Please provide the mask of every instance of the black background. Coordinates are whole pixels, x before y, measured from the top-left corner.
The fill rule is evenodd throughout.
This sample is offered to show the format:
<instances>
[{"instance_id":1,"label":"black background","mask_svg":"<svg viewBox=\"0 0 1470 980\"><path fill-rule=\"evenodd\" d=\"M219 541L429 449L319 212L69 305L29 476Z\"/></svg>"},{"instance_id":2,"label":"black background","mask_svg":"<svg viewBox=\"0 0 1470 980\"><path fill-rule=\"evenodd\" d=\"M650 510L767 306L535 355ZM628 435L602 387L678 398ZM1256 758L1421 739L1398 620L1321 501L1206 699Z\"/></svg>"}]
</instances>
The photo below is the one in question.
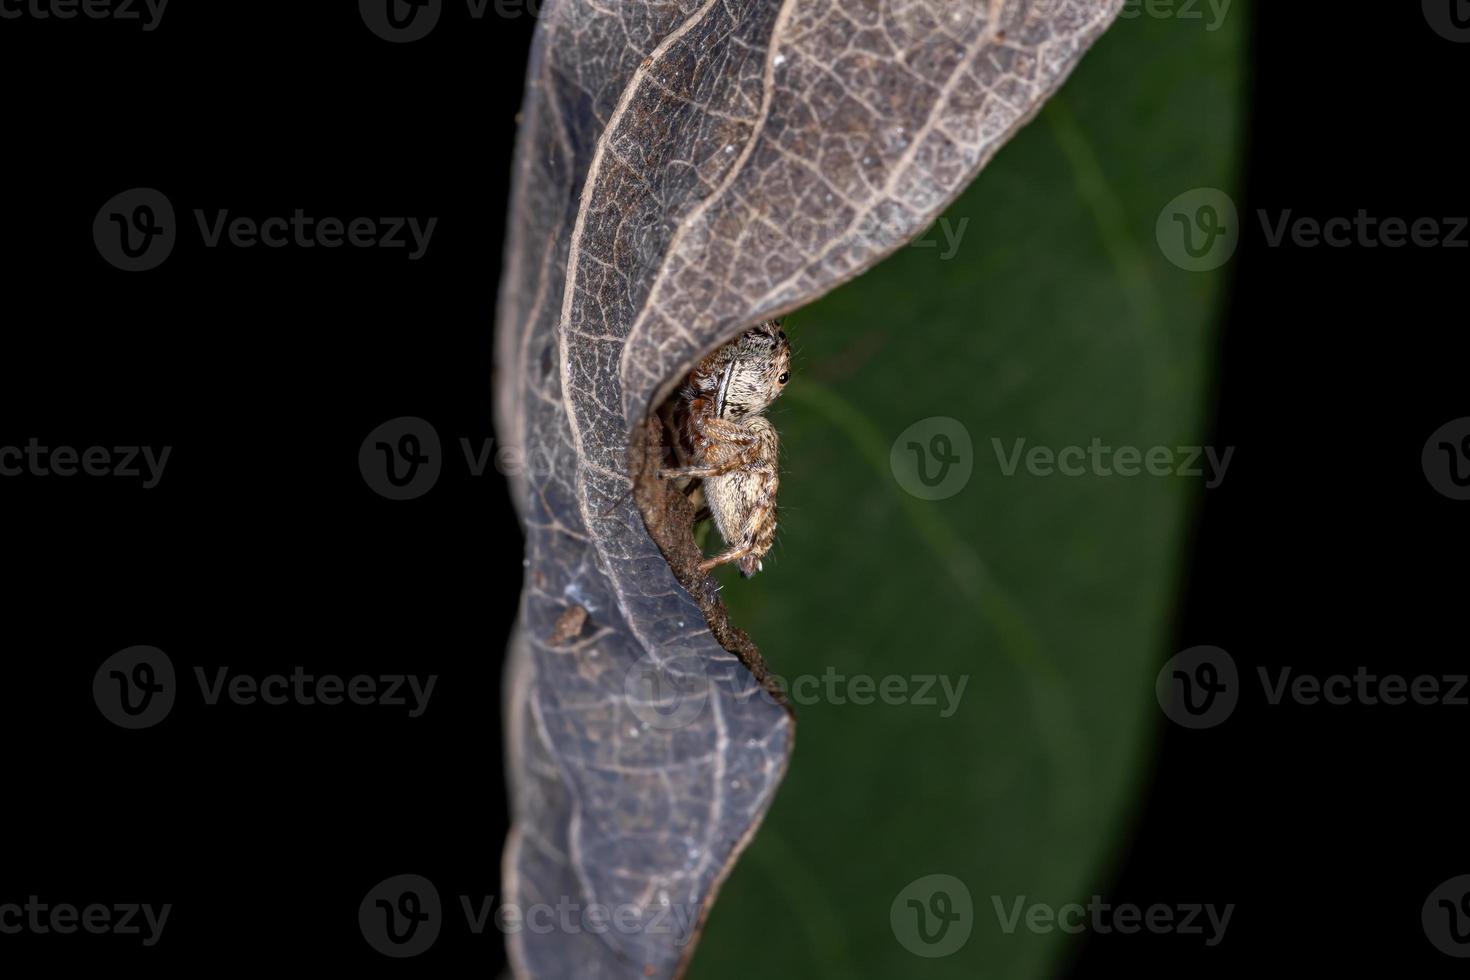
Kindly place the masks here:
<instances>
[{"instance_id":1,"label":"black background","mask_svg":"<svg viewBox=\"0 0 1470 980\"><path fill-rule=\"evenodd\" d=\"M1465 582L1460 570L1470 511L1431 489L1420 463L1421 448L1438 426L1466 415L1467 339L1459 294L1470 249L1267 248L1256 209L1305 217L1449 218L1468 214L1459 90L1470 75L1470 44L1452 44L1429 29L1418 3L1374 11L1295 4L1254 4L1250 149L1242 221L1252 223L1232 264L1235 281L1222 340L1214 444L1241 446L1227 483L1203 495L1175 649L1210 643L1230 651L1242 675L1242 700L1226 723L1201 732L1168 725L1134 839L1104 896L1118 902L1236 902L1225 943L1203 950L1197 937L1084 934L1071 961L1073 977L1113 976L1146 965L1145 975L1240 976L1255 969L1425 977L1463 974L1466 963L1435 951L1420 924L1421 905L1436 885L1470 871L1470 844L1463 819L1467 707L1267 705L1256 670L1302 674L1466 674Z\"/></svg>"},{"instance_id":2,"label":"black background","mask_svg":"<svg viewBox=\"0 0 1470 980\"><path fill-rule=\"evenodd\" d=\"M491 334L510 155L533 17L472 19L453 2L430 38L391 46L366 30L353 4L176 4L153 33L119 21L0 21L7 182L0 351L0 445L173 446L165 478L151 491L118 478L3 479L5 829L0 901L174 903L163 943L149 950L115 936L0 936L0 968L20 961L144 963L171 972L329 963L354 972L392 968L358 934L356 905L377 880L409 871L432 878L447 903L495 894L506 815L500 756L499 663L517 601L522 543L499 475L471 475L458 448L491 437ZM1406 976L1462 970L1426 942L1418 911L1433 887L1470 869L1461 810L1465 707L1265 706L1254 671L1463 673L1463 582L1455 572L1470 506L1436 494L1420 469L1420 447L1438 425L1466 414L1464 314L1453 294L1467 251L1269 248L1249 231L1235 260L1211 444L1241 446L1227 483L1203 498L1175 647L1214 643L1233 652L1248 692L1228 723L1202 733L1168 728L1133 843L1100 891L1112 902L1235 902L1227 941L1212 949L1186 937L1087 934L1071 946L1071 975L1237 975L1245 967L1394 967ZM1367 19L1314 5L1256 4L1246 222L1261 208L1312 216L1464 216L1463 95L1470 51L1431 32L1415 4ZM420 719L390 707L207 707L186 692L165 725L127 733L105 721L87 693L101 659L133 643L161 647L185 676L195 669L439 675L430 708ZM439 217L426 257L410 262L404 249L205 249L191 221L194 208L263 218L299 207L316 217ZM387 502L362 481L356 451L369 430L399 415L428 419L446 446L445 473L418 507ZM139 185L163 190L180 216L181 240L160 269L124 275L100 258L89 229L104 200ZM419 969L464 962L492 975L503 960L497 934L470 935L451 923Z\"/></svg>"}]
</instances>

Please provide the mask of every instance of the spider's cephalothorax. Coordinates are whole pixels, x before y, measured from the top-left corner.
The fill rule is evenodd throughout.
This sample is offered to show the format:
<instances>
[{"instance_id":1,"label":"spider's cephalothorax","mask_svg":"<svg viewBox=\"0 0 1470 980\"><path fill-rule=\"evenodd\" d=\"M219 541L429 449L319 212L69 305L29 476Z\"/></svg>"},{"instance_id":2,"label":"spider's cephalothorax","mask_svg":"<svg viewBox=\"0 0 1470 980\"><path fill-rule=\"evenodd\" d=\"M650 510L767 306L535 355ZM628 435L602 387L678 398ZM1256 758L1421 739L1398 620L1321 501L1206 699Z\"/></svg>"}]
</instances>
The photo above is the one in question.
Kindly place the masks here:
<instances>
[{"instance_id":1,"label":"spider's cephalothorax","mask_svg":"<svg viewBox=\"0 0 1470 980\"><path fill-rule=\"evenodd\" d=\"M705 572L721 563L734 562L747 579L762 568L761 558L770 550L776 534L776 510L778 439L774 426L762 414L789 381L790 345L778 319L759 324L700 361L679 391L671 417L681 467L660 470L660 478L697 480L711 516L728 549L700 565Z\"/></svg>"}]
</instances>

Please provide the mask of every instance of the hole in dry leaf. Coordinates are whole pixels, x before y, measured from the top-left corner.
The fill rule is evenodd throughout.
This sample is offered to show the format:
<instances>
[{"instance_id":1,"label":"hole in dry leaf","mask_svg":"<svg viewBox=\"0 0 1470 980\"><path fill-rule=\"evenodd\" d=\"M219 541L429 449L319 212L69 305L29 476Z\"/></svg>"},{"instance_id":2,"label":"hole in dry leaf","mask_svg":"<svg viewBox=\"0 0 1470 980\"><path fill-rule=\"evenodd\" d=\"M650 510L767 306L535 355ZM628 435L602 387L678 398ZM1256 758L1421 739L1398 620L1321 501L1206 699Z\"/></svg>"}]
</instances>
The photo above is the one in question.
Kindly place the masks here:
<instances>
[{"instance_id":1,"label":"hole in dry leaf","mask_svg":"<svg viewBox=\"0 0 1470 980\"><path fill-rule=\"evenodd\" d=\"M732 624L710 571L716 564L733 563L747 579L759 572L776 531L777 435L763 413L789 379L790 346L779 320L759 323L700 361L685 383L644 420L633 436L629 462L636 500L649 532L680 582L698 604L715 639L738 658L780 703L787 704L750 636ZM695 530L702 518L710 518L724 540L725 550L707 556L696 542Z\"/></svg>"}]
</instances>

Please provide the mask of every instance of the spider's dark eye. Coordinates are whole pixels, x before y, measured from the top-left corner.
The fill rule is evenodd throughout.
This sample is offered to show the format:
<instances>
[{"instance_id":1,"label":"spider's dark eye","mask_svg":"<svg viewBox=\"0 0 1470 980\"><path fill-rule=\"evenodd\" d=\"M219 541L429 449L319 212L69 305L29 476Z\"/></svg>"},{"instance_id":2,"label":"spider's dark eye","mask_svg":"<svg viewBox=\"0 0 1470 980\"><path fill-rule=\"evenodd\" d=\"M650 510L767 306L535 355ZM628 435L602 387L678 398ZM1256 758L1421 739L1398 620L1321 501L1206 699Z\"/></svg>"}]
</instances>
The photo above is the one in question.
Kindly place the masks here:
<instances>
[{"instance_id":1,"label":"spider's dark eye","mask_svg":"<svg viewBox=\"0 0 1470 980\"><path fill-rule=\"evenodd\" d=\"M789 376L789 372L783 372L778 378L778 383L782 385L788 384Z\"/></svg>"},{"instance_id":2,"label":"spider's dark eye","mask_svg":"<svg viewBox=\"0 0 1470 980\"><path fill-rule=\"evenodd\" d=\"M783 341L787 340L787 336L783 330L778 330L778 335L779 339Z\"/></svg>"}]
</instances>

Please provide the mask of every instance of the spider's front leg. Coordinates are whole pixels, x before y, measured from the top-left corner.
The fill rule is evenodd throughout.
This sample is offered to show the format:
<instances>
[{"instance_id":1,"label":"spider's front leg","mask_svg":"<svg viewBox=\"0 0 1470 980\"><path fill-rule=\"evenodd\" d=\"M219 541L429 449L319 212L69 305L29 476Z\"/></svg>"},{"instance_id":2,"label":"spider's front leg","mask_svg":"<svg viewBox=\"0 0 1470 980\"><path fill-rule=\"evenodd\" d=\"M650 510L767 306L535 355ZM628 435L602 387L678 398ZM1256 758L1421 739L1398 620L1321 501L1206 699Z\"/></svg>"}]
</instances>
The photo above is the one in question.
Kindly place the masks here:
<instances>
[{"instance_id":1,"label":"spider's front leg","mask_svg":"<svg viewBox=\"0 0 1470 980\"><path fill-rule=\"evenodd\" d=\"M718 418L696 419L693 426L703 441L702 462L694 465L659 469L658 476L662 479L679 479L690 478L705 479L722 476L749 465L752 449L758 450L759 437L750 426L754 419L744 424Z\"/></svg>"}]
</instances>

